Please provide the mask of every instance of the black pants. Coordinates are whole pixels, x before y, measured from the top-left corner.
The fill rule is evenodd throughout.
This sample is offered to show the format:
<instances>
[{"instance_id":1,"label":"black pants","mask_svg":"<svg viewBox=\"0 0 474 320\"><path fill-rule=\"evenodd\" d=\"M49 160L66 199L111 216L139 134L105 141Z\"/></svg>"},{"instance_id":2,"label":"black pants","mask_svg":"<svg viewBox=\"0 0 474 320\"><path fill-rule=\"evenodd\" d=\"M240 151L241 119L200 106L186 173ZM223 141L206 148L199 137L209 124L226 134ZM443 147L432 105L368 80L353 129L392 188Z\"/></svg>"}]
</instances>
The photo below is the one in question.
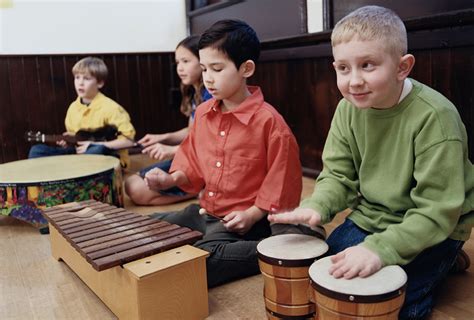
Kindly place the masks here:
<instances>
[{"instance_id":1,"label":"black pants","mask_svg":"<svg viewBox=\"0 0 474 320\"><path fill-rule=\"evenodd\" d=\"M212 287L259 273L258 261L256 247L260 240L269 236L271 232L267 218L264 218L257 222L245 235L241 235L228 231L219 220L208 215L201 216L199 213L200 206L196 204L192 204L182 211L166 213L156 213L150 216L158 219L199 231L203 233L203 238L194 243L194 246L209 252L210 254L206 262L208 287Z\"/></svg>"}]
</instances>

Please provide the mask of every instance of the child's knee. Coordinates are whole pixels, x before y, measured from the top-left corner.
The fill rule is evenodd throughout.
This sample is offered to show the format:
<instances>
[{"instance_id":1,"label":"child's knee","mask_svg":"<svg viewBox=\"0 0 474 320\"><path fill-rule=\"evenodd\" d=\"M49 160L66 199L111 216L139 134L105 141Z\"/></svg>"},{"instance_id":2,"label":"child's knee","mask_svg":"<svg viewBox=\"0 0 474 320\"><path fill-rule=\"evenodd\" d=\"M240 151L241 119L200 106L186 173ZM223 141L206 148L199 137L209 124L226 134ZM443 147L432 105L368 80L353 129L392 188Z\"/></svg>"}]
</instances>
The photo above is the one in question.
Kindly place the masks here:
<instances>
[{"instance_id":1,"label":"child's knee","mask_svg":"<svg viewBox=\"0 0 474 320\"><path fill-rule=\"evenodd\" d=\"M132 176L125 179L124 188L127 195L135 202L135 200L139 200L144 197L140 196L146 191L146 186L144 183L142 178L138 176Z\"/></svg>"},{"instance_id":2,"label":"child's knee","mask_svg":"<svg viewBox=\"0 0 474 320\"><path fill-rule=\"evenodd\" d=\"M36 144L31 147L29 151L28 158L36 158L45 156L47 154L46 152L47 146L42 144Z\"/></svg>"},{"instance_id":3,"label":"child's knee","mask_svg":"<svg viewBox=\"0 0 474 320\"><path fill-rule=\"evenodd\" d=\"M110 152L108 148L103 145L93 144L91 144L87 149L85 153L88 154L102 154L106 155L111 153Z\"/></svg>"}]
</instances>

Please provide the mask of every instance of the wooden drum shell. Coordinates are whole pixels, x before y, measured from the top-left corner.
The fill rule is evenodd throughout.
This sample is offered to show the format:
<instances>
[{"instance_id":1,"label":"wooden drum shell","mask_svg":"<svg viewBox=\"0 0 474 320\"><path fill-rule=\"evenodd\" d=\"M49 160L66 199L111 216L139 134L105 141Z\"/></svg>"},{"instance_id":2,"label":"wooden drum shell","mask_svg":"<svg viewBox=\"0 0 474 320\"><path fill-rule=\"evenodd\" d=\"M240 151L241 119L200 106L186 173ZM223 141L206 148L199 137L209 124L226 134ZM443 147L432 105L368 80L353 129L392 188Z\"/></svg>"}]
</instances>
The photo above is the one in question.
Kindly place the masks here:
<instances>
[{"instance_id":1,"label":"wooden drum shell","mask_svg":"<svg viewBox=\"0 0 474 320\"><path fill-rule=\"evenodd\" d=\"M315 303L310 303L298 305L287 305L276 303L270 300L271 299L264 298L266 308L266 312L268 319L289 319L293 318L302 319L313 319L315 311Z\"/></svg>"},{"instance_id":2,"label":"wooden drum shell","mask_svg":"<svg viewBox=\"0 0 474 320\"><path fill-rule=\"evenodd\" d=\"M289 276L285 277L273 276L271 272L272 265L267 264L259 260L260 269L264 280L264 297L281 304L290 305L295 305L308 304L309 302L308 296L309 284L310 284L308 274L309 267L297 269L306 269L306 276L302 277L293 277ZM291 271L287 273L291 275ZM294 268L286 268L289 269L296 269Z\"/></svg>"},{"instance_id":3,"label":"wooden drum shell","mask_svg":"<svg viewBox=\"0 0 474 320\"><path fill-rule=\"evenodd\" d=\"M405 296L405 292L394 299L375 303L356 303L335 299L316 292L313 292L317 306L317 318L315 319L322 320L330 319L337 320L354 320L358 319L377 320L397 320L400 309L403 304Z\"/></svg>"}]
</instances>

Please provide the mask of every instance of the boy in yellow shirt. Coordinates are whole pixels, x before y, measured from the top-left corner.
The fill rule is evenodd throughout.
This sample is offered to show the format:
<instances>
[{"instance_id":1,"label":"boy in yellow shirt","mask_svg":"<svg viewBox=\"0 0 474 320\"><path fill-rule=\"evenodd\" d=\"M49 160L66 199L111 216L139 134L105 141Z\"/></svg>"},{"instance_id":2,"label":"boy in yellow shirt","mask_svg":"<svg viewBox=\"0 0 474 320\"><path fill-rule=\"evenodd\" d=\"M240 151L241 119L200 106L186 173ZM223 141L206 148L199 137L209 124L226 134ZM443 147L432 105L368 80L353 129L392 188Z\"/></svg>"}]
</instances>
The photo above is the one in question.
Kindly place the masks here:
<instances>
[{"instance_id":1,"label":"boy in yellow shirt","mask_svg":"<svg viewBox=\"0 0 474 320\"><path fill-rule=\"evenodd\" d=\"M125 149L134 145L135 129L131 123L129 115L124 108L111 99L102 94L99 90L104 86L108 71L106 66L102 59L94 57L86 57L77 62L74 66L72 70L74 77L74 83L78 98L69 106L65 120L66 131L62 135L69 136L74 136L78 131L82 130L92 132L96 131L108 126L117 128L117 138L107 141L78 141L75 147L67 144L65 140L57 141L58 146L50 146L43 144L34 145L30 150L28 158L34 158L48 156L71 154L90 154L119 155L120 157L122 166L125 167L129 164L128 153Z\"/></svg>"}]
</instances>

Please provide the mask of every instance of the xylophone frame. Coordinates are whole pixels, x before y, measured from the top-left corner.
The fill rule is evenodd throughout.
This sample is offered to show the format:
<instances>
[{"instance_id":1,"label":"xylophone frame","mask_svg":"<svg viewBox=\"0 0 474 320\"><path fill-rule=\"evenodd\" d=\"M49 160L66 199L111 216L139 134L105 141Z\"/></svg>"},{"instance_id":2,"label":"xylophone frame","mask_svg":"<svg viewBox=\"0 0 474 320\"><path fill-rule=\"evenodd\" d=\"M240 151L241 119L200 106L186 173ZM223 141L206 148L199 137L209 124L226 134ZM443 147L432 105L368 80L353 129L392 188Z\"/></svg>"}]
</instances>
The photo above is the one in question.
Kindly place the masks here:
<instances>
[{"instance_id":1,"label":"xylophone frame","mask_svg":"<svg viewBox=\"0 0 474 320\"><path fill-rule=\"evenodd\" d=\"M119 319L203 319L209 315L206 270L206 258L209 254L204 251L189 245L179 247L119 266L100 271L95 270L75 249L53 225L49 223L52 256L58 260L63 260L104 303Z\"/></svg>"}]
</instances>

